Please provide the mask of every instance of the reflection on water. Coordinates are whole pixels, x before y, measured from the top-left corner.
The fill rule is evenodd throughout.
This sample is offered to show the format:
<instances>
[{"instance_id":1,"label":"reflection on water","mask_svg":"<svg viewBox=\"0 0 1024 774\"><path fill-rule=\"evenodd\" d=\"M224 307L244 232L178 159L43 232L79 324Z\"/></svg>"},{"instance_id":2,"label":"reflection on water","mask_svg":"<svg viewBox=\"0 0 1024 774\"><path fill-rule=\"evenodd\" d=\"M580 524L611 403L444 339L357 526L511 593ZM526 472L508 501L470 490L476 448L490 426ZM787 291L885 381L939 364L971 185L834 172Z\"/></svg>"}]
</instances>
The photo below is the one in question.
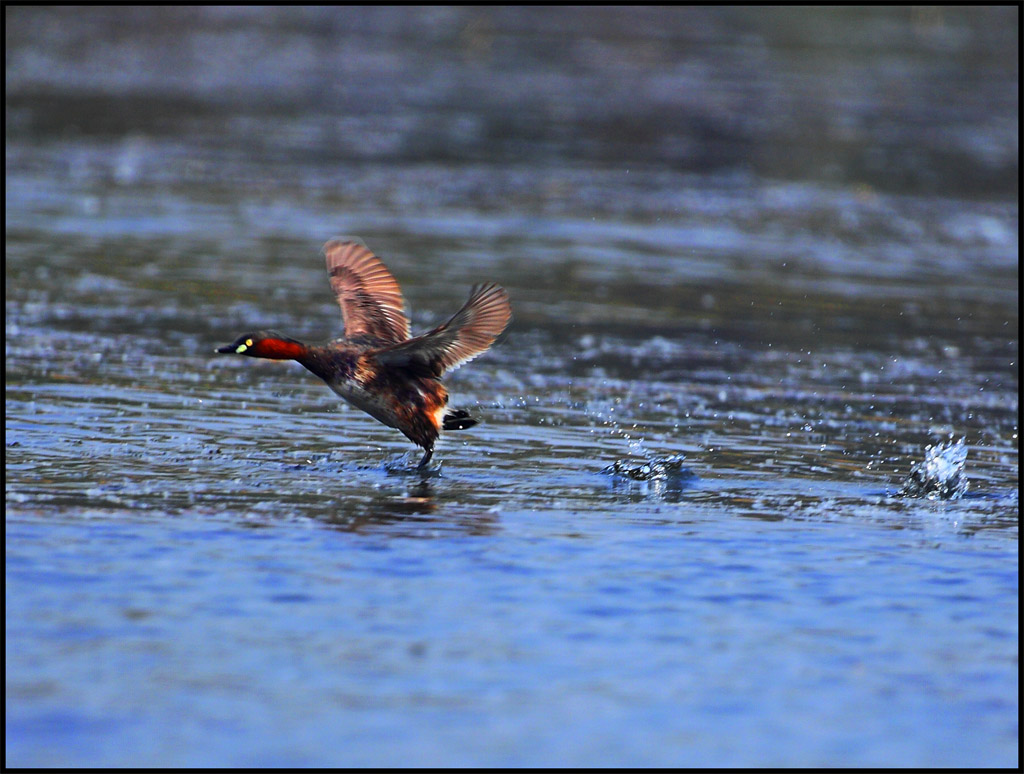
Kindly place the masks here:
<instances>
[{"instance_id":1,"label":"reflection on water","mask_svg":"<svg viewBox=\"0 0 1024 774\"><path fill-rule=\"evenodd\" d=\"M1017 9L474 8L22 9L7 9L6 404L7 760L15 765L304 765L1013 766L1017 764L1018 412ZM419 331L440 323L479 276L508 287L516 317L505 341L449 379L453 407L471 408L482 424L442 439L426 476L402 436L347 407L295 363L220 360L210 350L253 324L316 341L341 328L318 250L334 233L360 233L396 273ZM968 497L940 500L899 496L935 438L962 437L969 454L933 480L970 486Z\"/></svg>"}]
</instances>

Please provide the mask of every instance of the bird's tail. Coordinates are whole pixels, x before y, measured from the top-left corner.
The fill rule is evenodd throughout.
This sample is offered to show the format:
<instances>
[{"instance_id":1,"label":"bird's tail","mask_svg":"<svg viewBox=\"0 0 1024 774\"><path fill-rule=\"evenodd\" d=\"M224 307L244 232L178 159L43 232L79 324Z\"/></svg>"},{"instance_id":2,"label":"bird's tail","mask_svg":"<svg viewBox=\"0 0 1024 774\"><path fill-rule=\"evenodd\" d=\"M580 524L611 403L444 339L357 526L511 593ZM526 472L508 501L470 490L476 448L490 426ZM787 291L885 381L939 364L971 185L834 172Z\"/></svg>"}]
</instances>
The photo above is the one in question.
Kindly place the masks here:
<instances>
[{"instance_id":1,"label":"bird's tail","mask_svg":"<svg viewBox=\"0 0 1024 774\"><path fill-rule=\"evenodd\" d=\"M442 425L444 430L459 430L468 428L475 425L479 422L470 416L467 411L459 409L454 409L447 412L444 416Z\"/></svg>"}]
</instances>

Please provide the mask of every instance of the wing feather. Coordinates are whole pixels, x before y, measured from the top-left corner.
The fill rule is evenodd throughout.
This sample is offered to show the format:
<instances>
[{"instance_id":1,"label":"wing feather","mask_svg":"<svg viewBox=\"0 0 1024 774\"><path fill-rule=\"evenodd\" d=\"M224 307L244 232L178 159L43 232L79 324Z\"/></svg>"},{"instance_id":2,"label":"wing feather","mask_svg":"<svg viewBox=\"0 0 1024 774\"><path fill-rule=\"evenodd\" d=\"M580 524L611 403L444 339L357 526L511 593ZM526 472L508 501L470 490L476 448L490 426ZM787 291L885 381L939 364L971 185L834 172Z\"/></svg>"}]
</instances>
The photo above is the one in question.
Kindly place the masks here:
<instances>
[{"instance_id":1,"label":"wing feather","mask_svg":"<svg viewBox=\"0 0 1024 774\"><path fill-rule=\"evenodd\" d=\"M375 352L376 359L386 366L402 366L423 369L436 376L455 368L486 351L507 326L512 316L508 293L500 286L492 282L474 287L468 301L448 322L422 335Z\"/></svg>"},{"instance_id":2,"label":"wing feather","mask_svg":"<svg viewBox=\"0 0 1024 774\"><path fill-rule=\"evenodd\" d=\"M332 289L341 308L347 338L362 336L372 337L388 343L398 343L410 338L409 322L405 312L405 303L398 283L380 260L364 245L356 241L336 239L326 243L323 250Z\"/></svg>"}]
</instances>

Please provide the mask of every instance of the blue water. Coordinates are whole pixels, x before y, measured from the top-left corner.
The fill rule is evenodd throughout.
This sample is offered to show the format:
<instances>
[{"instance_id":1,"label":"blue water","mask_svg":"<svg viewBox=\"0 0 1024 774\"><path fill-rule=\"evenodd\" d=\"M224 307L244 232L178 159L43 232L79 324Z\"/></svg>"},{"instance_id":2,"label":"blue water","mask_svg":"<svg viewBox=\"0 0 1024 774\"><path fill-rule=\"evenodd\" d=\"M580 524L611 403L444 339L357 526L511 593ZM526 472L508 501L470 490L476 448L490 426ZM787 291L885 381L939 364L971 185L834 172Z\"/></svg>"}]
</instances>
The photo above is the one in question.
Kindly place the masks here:
<instances>
[{"instance_id":1,"label":"blue water","mask_svg":"<svg viewBox=\"0 0 1024 774\"><path fill-rule=\"evenodd\" d=\"M319 521L189 515L172 518L16 518L7 523L8 760L55 766L85 760L115 765L747 765L1008 765L1016 755L1017 543L996 535L958 536L955 505L932 505L933 525L916 529L867 509L838 521L738 519L709 506L622 507L573 512L555 508L495 508L457 515L383 516L344 530ZM36 740L49 736L61 744L42 750Z\"/></svg>"},{"instance_id":2,"label":"blue water","mask_svg":"<svg viewBox=\"0 0 1024 774\"><path fill-rule=\"evenodd\" d=\"M5 304L6 763L11 766L1018 766L1019 325L1017 8L706 8L318 8L90 9L27 7L7 9ZM319 249L334 234L358 234L383 258L404 289L416 333L446 320L477 282L498 281L510 291L515 318L502 342L448 378L453 404L482 423L442 439L427 475L410 470L420 456L401 435L347 406L297 364L215 356L212 349L258 327L314 341L341 332ZM945 439L963 439L965 495L955 501L904 496L907 476ZM645 464L668 473L646 481L604 471L642 471Z\"/></svg>"}]
</instances>

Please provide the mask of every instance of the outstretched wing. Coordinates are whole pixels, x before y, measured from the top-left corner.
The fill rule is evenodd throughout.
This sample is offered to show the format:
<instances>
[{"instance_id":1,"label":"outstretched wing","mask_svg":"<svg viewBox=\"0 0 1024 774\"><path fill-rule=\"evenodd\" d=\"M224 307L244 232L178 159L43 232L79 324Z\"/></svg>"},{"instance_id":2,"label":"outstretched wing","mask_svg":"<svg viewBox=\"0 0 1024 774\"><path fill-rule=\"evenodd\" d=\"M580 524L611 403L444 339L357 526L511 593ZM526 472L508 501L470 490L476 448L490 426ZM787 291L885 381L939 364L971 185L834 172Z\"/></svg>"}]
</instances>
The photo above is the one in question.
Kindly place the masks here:
<instances>
[{"instance_id":1,"label":"outstretched wing","mask_svg":"<svg viewBox=\"0 0 1024 774\"><path fill-rule=\"evenodd\" d=\"M497 284L490 283L474 287L469 300L448 322L423 335L373 353L378 361L387 366L408 367L425 370L435 376L440 376L444 371L455 368L486 351L511 321L511 308L507 292Z\"/></svg>"},{"instance_id":2,"label":"outstretched wing","mask_svg":"<svg viewBox=\"0 0 1024 774\"><path fill-rule=\"evenodd\" d=\"M367 248L359 242L336 239L326 243L323 249L331 286L341 308L347 339L361 335L374 337L388 343L397 343L410 339L409 322L404 310L405 304L399 285L383 263Z\"/></svg>"}]
</instances>

